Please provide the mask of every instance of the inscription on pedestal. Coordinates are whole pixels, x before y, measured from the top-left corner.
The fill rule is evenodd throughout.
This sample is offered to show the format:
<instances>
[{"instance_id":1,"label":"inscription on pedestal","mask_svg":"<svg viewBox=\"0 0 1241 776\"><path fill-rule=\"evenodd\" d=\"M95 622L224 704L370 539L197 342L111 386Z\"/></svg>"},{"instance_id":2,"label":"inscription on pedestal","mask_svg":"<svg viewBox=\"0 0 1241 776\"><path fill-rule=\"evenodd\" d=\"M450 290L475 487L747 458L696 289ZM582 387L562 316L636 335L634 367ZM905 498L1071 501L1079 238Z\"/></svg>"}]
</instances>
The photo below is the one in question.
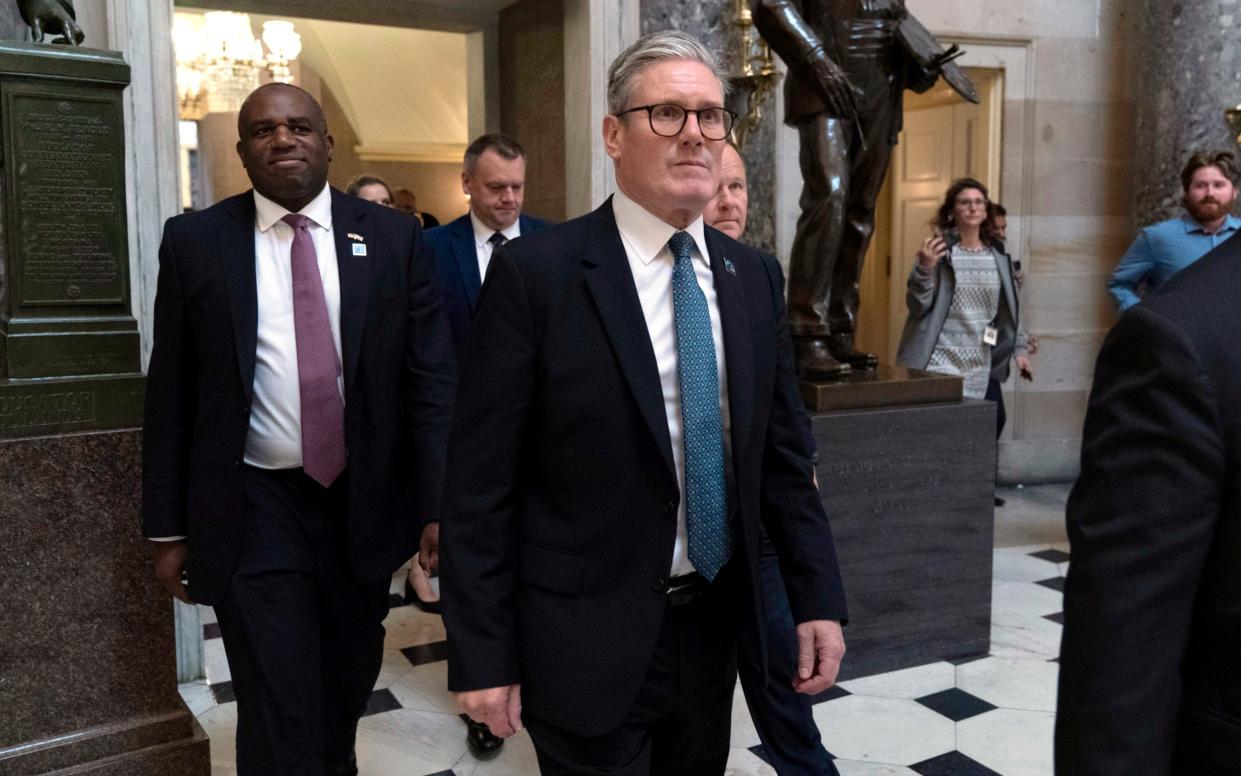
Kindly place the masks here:
<instances>
[{"instance_id":1,"label":"inscription on pedestal","mask_svg":"<svg viewBox=\"0 0 1241 776\"><path fill-rule=\"evenodd\" d=\"M13 431L63 430L77 426L90 427L96 420L94 391L63 391L36 395L16 396L0 396L0 431Z\"/></svg>"},{"instance_id":2,"label":"inscription on pedestal","mask_svg":"<svg viewBox=\"0 0 1241 776\"><path fill-rule=\"evenodd\" d=\"M19 163L14 171L12 199L20 226L21 266L18 304L25 306L115 304L124 302L127 267L121 264L125 256L120 173L123 167L119 109L116 101L14 92L9 99L14 154Z\"/></svg>"}]
</instances>

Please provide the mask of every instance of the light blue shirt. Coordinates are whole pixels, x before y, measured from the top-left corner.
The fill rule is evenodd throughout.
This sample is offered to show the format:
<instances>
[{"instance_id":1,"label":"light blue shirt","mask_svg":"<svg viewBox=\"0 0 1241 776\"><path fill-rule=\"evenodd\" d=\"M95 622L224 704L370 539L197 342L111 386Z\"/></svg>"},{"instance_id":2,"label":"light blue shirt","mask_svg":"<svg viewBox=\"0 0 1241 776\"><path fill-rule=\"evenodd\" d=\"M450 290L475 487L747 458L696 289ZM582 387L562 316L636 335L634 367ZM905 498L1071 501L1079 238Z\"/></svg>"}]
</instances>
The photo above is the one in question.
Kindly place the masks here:
<instances>
[{"instance_id":1,"label":"light blue shirt","mask_svg":"<svg viewBox=\"0 0 1241 776\"><path fill-rule=\"evenodd\" d=\"M1213 234L1208 234L1198 222L1186 214L1178 218L1158 223L1143 229L1117 265L1106 285L1122 312L1140 301L1137 291L1139 284L1145 282L1148 292L1161 286L1177 273L1193 263L1241 229L1241 219L1230 214L1221 228Z\"/></svg>"}]
</instances>

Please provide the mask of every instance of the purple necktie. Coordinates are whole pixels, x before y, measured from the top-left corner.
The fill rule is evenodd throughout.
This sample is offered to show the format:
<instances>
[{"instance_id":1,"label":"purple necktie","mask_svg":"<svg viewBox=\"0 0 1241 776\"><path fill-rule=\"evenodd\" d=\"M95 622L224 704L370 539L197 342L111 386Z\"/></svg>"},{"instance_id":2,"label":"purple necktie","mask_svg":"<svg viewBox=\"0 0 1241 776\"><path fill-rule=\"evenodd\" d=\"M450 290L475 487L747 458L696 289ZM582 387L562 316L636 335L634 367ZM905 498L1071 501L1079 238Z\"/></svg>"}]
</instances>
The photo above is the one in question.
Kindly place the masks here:
<instances>
[{"instance_id":1,"label":"purple necktie","mask_svg":"<svg viewBox=\"0 0 1241 776\"><path fill-rule=\"evenodd\" d=\"M310 220L301 214L288 214L281 219L294 229L291 258L294 318L301 412L303 467L305 473L324 487L329 487L345 468L347 454L344 429L344 407L337 383L341 368L333 337L314 244L309 231Z\"/></svg>"}]
</instances>

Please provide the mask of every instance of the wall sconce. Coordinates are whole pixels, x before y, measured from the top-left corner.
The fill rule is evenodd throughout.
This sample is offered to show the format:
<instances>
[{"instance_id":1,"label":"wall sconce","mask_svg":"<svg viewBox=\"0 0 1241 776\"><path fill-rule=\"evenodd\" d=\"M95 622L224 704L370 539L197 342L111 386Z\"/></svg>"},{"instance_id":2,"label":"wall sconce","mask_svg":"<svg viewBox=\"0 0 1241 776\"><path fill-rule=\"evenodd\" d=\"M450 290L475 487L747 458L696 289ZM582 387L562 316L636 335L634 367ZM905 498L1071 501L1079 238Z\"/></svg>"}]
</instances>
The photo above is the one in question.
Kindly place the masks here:
<instances>
[{"instance_id":1,"label":"wall sconce","mask_svg":"<svg viewBox=\"0 0 1241 776\"><path fill-rule=\"evenodd\" d=\"M1241 145L1241 104L1224 110L1224 115L1233 135L1235 141Z\"/></svg>"},{"instance_id":2,"label":"wall sconce","mask_svg":"<svg viewBox=\"0 0 1241 776\"><path fill-rule=\"evenodd\" d=\"M751 11L747 0L734 0L735 8L733 23L737 28L737 40L736 65L730 74L730 81L738 93L745 96L745 110L736 123L732 132L733 144L742 151L749 137L761 125L764 105L773 93L778 76L770 49L754 28Z\"/></svg>"}]
</instances>

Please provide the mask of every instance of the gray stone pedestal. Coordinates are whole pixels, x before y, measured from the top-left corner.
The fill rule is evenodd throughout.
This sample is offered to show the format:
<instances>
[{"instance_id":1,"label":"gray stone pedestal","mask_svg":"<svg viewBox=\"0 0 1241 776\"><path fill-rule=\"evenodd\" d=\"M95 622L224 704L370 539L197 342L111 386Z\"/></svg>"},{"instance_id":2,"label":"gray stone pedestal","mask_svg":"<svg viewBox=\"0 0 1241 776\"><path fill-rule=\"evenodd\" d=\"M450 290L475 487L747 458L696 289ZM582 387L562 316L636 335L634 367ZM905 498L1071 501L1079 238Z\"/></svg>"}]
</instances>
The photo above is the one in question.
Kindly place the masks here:
<instances>
[{"instance_id":1,"label":"gray stone pedestal","mask_svg":"<svg viewBox=\"0 0 1241 776\"><path fill-rule=\"evenodd\" d=\"M817 471L824 503L832 522L851 619L845 631L848 651L839 677L844 680L988 651L990 634L995 470L995 406L991 402L968 400L964 402L812 414L820 461Z\"/></svg>"},{"instance_id":2,"label":"gray stone pedestal","mask_svg":"<svg viewBox=\"0 0 1241 776\"><path fill-rule=\"evenodd\" d=\"M155 584L145 540L139 536L140 480L140 432L121 430L0 442L0 652L0 773L21 776L51 772L89 773L93 776L210 776L208 739L177 693L170 598Z\"/></svg>"}]
</instances>

